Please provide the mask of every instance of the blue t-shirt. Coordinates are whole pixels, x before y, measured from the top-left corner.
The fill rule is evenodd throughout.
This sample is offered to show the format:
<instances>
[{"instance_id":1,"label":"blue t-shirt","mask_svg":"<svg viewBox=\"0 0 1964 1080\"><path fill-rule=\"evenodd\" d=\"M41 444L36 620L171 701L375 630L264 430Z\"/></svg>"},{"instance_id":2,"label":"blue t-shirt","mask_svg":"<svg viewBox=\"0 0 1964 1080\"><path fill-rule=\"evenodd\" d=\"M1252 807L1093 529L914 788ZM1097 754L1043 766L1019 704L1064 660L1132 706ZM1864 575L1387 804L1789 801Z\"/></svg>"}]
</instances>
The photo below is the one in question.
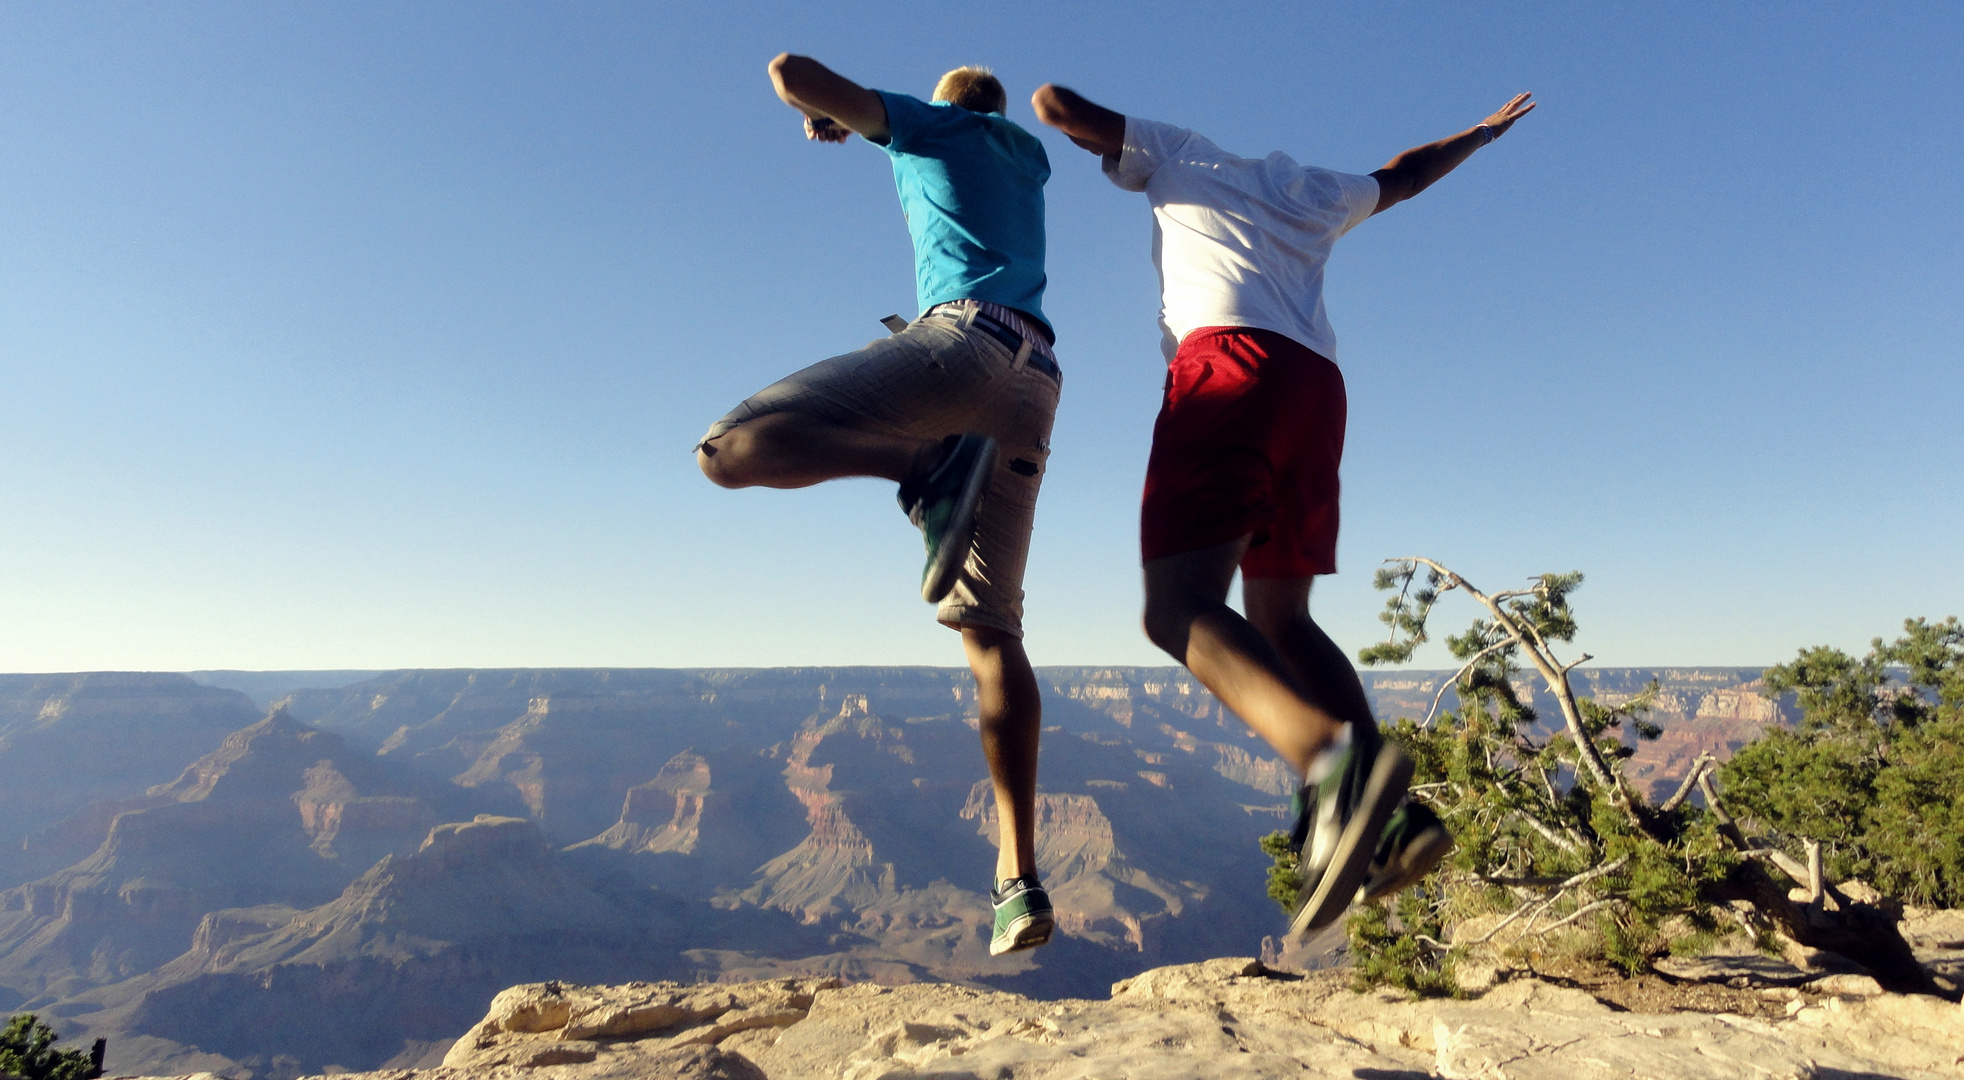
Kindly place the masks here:
<instances>
[{"instance_id":1,"label":"blue t-shirt","mask_svg":"<svg viewBox=\"0 0 1964 1080\"><path fill-rule=\"evenodd\" d=\"M891 135L882 148L891 156L899 196L915 248L918 299L922 310L951 300L979 299L1019 310L1047 323L1040 306L1046 283L1043 185L1051 174L1046 154L1040 141L998 113L981 114L944 102L929 103L908 95L877 91L884 102Z\"/></svg>"}]
</instances>

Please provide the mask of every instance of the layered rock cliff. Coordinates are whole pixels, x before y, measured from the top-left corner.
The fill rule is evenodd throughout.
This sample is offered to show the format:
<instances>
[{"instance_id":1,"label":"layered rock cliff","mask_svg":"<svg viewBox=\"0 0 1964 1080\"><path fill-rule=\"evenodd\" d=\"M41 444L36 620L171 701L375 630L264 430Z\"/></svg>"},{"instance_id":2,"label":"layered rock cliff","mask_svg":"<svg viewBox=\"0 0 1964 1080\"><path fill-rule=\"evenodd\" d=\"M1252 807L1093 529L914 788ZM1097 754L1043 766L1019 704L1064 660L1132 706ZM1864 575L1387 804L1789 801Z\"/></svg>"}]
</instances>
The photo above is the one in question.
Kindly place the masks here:
<instances>
[{"instance_id":1,"label":"layered rock cliff","mask_svg":"<svg viewBox=\"0 0 1964 1080\"><path fill-rule=\"evenodd\" d=\"M307 905L324 901L386 852L413 849L448 806L449 795L385 773L371 756L350 752L339 737L298 724L282 710L225 738L218 749L191 763L174 782L153 788L143 796L81 813L67 828L80 837L99 827L97 849L75 865L0 894L0 981L32 1007L152 970L186 950L201 919L211 911L281 903Z\"/></svg>"},{"instance_id":2,"label":"layered rock cliff","mask_svg":"<svg viewBox=\"0 0 1964 1080\"><path fill-rule=\"evenodd\" d=\"M1293 776L1184 672L1162 669L1046 669L1038 859L1059 909L1061 933L1046 949L997 959L986 954L996 822L976 733L974 690L964 671L862 668L747 671L396 672L332 691L294 691L272 715L196 746L186 735L174 764L149 788L127 781L40 829L27 847L52 863L39 878L0 896L0 1003L37 1008L71 1037L109 1036L112 1068L180 1066L262 1077L420 1061L503 986L529 980L841 978L894 986L934 980L1037 997L1086 996L1147 967L1256 951L1280 918L1261 890L1266 863L1254 840L1279 825ZM1685 724L1764 725L1778 716L1730 671L1675 673L1665 687ZM1443 673L1371 675L1386 718L1427 709ZM208 687L161 682L146 693L182 693L236 722L236 700ZM126 732L162 712L133 707L109 728ZM1649 677L1633 672L1596 690L1634 694Z\"/></svg>"},{"instance_id":3,"label":"layered rock cliff","mask_svg":"<svg viewBox=\"0 0 1964 1080\"><path fill-rule=\"evenodd\" d=\"M96 801L127 799L175 777L191 759L212 749L228 734L254 722L263 713L239 692L200 685L182 675L154 673L86 673L59 675L0 675L0 773L8 779L0 788L0 888L51 872L87 855L102 837L75 839L54 826Z\"/></svg>"}]
</instances>

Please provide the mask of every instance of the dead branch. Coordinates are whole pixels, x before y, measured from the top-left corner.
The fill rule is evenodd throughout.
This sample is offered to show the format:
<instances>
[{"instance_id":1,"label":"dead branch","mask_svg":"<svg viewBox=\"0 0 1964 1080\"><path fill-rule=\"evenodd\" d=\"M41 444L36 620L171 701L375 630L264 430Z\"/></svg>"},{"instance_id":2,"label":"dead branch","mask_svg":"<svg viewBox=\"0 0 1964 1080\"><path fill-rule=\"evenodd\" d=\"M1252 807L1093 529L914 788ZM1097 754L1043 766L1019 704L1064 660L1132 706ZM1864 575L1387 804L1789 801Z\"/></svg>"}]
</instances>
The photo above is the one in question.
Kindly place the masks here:
<instances>
[{"instance_id":1,"label":"dead branch","mask_svg":"<svg viewBox=\"0 0 1964 1080\"><path fill-rule=\"evenodd\" d=\"M1420 728L1427 728L1437 712L1446 690L1453 687L1481 660L1490 654L1505 647L1510 642L1500 641L1483 649L1458 670L1451 679L1442 684L1432 700L1424 719L1420 724Z\"/></svg>"},{"instance_id":2,"label":"dead branch","mask_svg":"<svg viewBox=\"0 0 1964 1080\"><path fill-rule=\"evenodd\" d=\"M1556 888L1529 917L1527 926L1517 938L1533 931L1533 925L1540 915L1557 902L1570 891L1588 882L1612 873L1626 865L1630 860L1630 856L1625 855L1610 863L1601 865L1573 876Z\"/></svg>"},{"instance_id":3,"label":"dead branch","mask_svg":"<svg viewBox=\"0 0 1964 1080\"><path fill-rule=\"evenodd\" d=\"M1772 863L1783 873L1796 882L1804 883L1807 879L1807 869L1799 862L1777 848L1767 847L1750 847L1738 853L1744 858L1764 860Z\"/></svg>"},{"instance_id":4,"label":"dead branch","mask_svg":"<svg viewBox=\"0 0 1964 1080\"><path fill-rule=\"evenodd\" d=\"M1727 810L1711 782L1710 770L1696 772L1698 787L1705 797L1708 811L1713 814L1721 834L1742 853L1751 847Z\"/></svg>"},{"instance_id":5,"label":"dead branch","mask_svg":"<svg viewBox=\"0 0 1964 1080\"><path fill-rule=\"evenodd\" d=\"M1823 887L1841 906L1832 914L1790 900L1787 889L1768 873L1760 861L1770 861L1795 882L1810 882L1809 869L1779 850L1750 844L1725 808L1706 771L1700 774L1699 785L1723 835L1743 857L1726 879L1707 893L1707 899L1721 903L1744 901L1789 939L1807 947L1840 954L1866 968L1886 991L1927 994L1958 1001L1959 992L1944 990L1934 982L1896 926L1896 915L1883 909L1850 901L1824 882Z\"/></svg>"},{"instance_id":6,"label":"dead branch","mask_svg":"<svg viewBox=\"0 0 1964 1080\"><path fill-rule=\"evenodd\" d=\"M1598 910L1623 902L1621 898L1612 897L1592 902L1579 908L1574 912L1555 923L1534 932L1538 936L1543 936L1576 921L1586 915Z\"/></svg>"},{"instance_id":7,"label":"dead branch","mask_svg":"<svg viewBox=\"0 0 1964 1080\"><path fill-rule=\"evenodd\" d=\"M1520 646L1557 700L1586 769L1597 783L1625 813L1633 825L1648 832L1648 825L1626 788L1616 777L1592 739L1585 736L1579 707L1565 671L1560 670L1542 637L1532 625L1513 617L1500 601L1483 593L1460 576L1433 560L1423 557L1410 557L1409 561L1422 564L1440 573L1452 587L1461 589L1490 612L1497 624Z\"/></svg>"},{"instance_id":8,"label":"dead branch","mask_svg":"<svg viewBox=\"0 0 1964 1080\"><path fill-rule=\"evenodd\" d=\"M1510 888L1542 888L1560 885L1569 878L1562 876L1538 876L1518 877L1477 875L1482 882L1493 885Z\"/></svg>"},{"instance_id":9,"label":"dead branch","mask_svg":"<svg viewBox=\"0 0 1964 1080\"><path fill-rule=\"evenodd\" d=\"M1540 897L1532 897L1525 901L1504 919L1479 938L1468 943L1472 945L1484 944L1489 941L1503 929L1540 902Z\"/></svg>"},{"instance_id":10,"label":"dead branch","mask_svg":"<svg viewBox=\"0 0 1964 1080\"><path fill-rule=\"evenodd\" d=\"M1415 572L1411 575L1406 577L1400 589L1396 610L1401 612L1405 610L1405 602L1409 594L1412 582L1416 576ZM1399 627L1396 621L1393 619L1389 621L1390 633L1386 645L1395 645L1399 631Z\"/></svg>"},{"instance_id":11,"label":"dead branch","mask_svg":"<svg viewBox=\"0 0 1964 1080\"><path fill-rule=\"evenodd\" d=\"M1787 887L1776 881L1756 859L1741 860L1727 879L1708 893L1708 899L1721 903L1742 899L1788 938L1803 946L1839 954L1864 967L1886 991L1927 994L1958 1001L1959 993L1938 987L1896 927L1896 917L1888 911L1866 904L1849 903L1833 914L1818 912L1788 899Z\"/></svg>"},{"instance_id":12,"label":"dead branch","mask_svg":"<svg viewBox=\"0 0 1964 1080\"><path fill-rule=\"evenodd\" d=\"M1515 816L1553 845L1572 854L1580 852L1584 846L1580 843L1562 836L1551 827L1523 811L1515 811Z\"/></svg>"},{"instance_id":13,"label":"dead branch","mask_svg":"<svg viewBox=\"0 0 1964 1080\"><path fill-rule=\"evenodd\" d=\"M1702 753L1693 761L1691 769L1678 789L1664 802L1657 807L1658 813L1669 813L1685 802L1705 771L1716 764L1716 760L1710 753Z\"/></svg>"}]
</instances>

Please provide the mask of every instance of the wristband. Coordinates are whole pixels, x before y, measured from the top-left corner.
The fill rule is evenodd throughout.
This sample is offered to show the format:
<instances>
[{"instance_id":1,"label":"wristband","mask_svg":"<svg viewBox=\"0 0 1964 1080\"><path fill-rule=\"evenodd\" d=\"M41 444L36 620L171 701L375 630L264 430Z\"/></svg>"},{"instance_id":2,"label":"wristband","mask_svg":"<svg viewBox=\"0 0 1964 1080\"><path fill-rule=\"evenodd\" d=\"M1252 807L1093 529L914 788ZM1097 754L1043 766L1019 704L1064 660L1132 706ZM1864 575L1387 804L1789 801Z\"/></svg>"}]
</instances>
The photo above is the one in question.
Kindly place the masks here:
<instances>
[{"instance_id":1,"label":"wristband","mask_svg":"<svg viewBox=\"0 0 1964 1080\"><path fill-rule=\"evenodd\" d=\"M1478 126L1476 130L1482 132L1484 136L1482 146L1489 144L1497 139L1498 135L1490 125L1483 124Z\"/></svg>"}]
</instances>

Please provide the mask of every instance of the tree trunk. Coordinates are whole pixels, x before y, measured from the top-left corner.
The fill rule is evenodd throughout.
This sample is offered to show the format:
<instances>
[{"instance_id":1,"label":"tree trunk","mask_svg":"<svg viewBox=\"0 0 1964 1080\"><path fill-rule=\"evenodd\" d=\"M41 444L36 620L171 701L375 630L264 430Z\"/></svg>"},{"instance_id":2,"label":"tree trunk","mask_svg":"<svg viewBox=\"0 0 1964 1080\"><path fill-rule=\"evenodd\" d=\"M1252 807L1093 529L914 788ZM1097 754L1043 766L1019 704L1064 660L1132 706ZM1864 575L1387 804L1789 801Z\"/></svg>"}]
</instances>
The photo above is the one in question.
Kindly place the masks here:
<instances>
[{"instance_id":1,"label":"tree trunk","mask_svg":"<svg viewBox=\"0 0 1964 1080\"><path fill-rule=\"evenodd\" d=\"M1808 947L1839 954L1867 969L1883 989L1893 992L1927 994L1958 1001L1959 993L1941 989L1917 959L1897 928L1895 916L1871 905L1852 903L1833 913L1790 901L1787 888L1755 861L1741 862L1724 882L1715 887L1708 899L1718 902L1745 901L1793 940Z\"/></svg>"}]
</instances>

